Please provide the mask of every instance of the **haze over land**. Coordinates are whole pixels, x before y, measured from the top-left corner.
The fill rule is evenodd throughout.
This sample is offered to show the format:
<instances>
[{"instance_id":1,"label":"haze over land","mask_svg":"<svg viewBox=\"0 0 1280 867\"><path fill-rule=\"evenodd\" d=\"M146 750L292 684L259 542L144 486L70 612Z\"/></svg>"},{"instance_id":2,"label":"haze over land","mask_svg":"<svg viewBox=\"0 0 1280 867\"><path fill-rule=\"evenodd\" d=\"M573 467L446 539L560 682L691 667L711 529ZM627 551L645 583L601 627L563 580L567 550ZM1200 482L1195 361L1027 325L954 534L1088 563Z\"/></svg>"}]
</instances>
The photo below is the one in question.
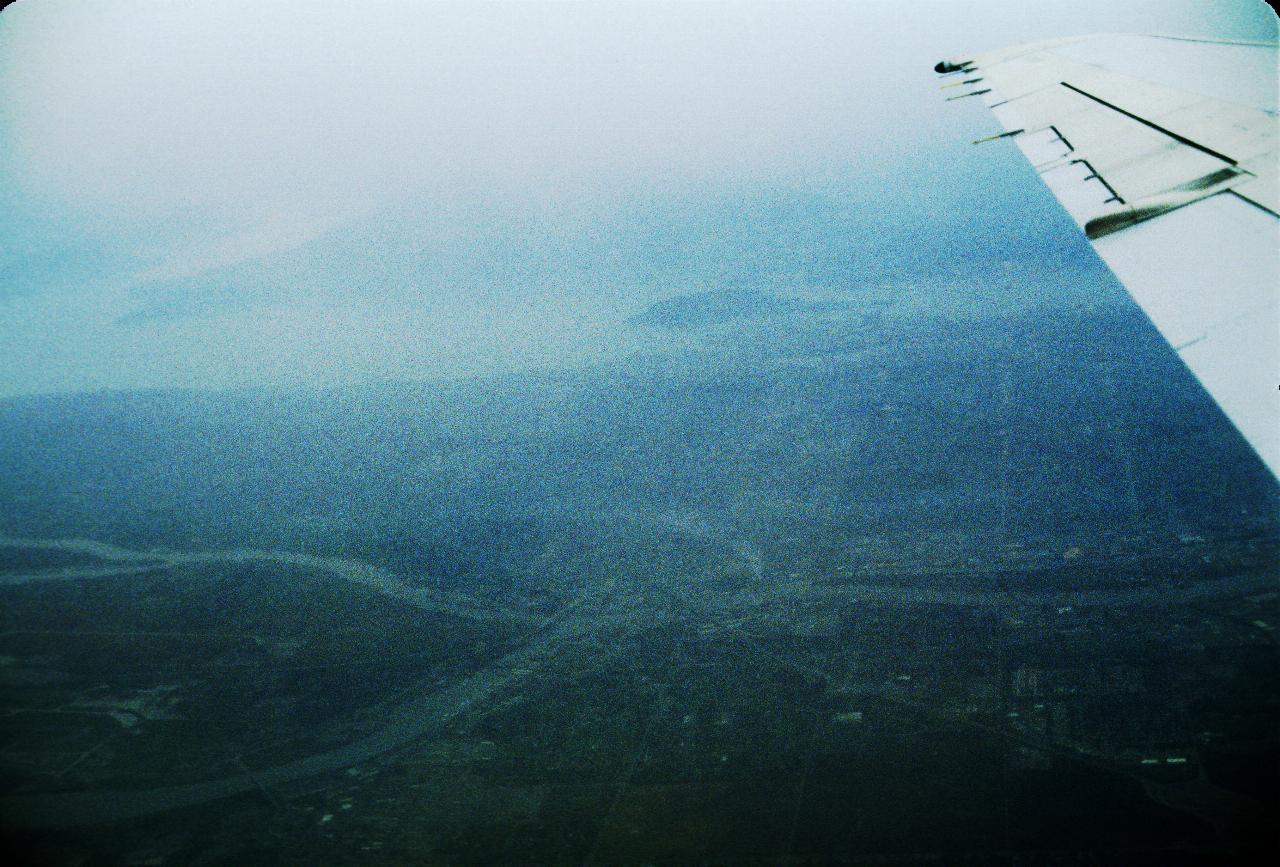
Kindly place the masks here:
<instances>
[{"instance_id":1,"label":"haze over land","mask_svg":"<svg viewBox=\"0 0 1280 867\"><path fill-rule=\"evenodd\" d=\"M1279 496L1276 484L1007 141L972 147L995 123L971 101L943 103L930 67L955 52L1084 31L1152 30L1274 39L1274 20L1260 4L820 4L224 4L197 10L168 4L22 2L0 14L0 344L0 825L40 863L884 863L943 862L1190 863L1275 851Z\"/></svg>"},{"instance_id":2,"label":"haze over land","mask_svg":"<svg viewBox=\"0 0 1280 867\"><path fill-rule=\"evenodd\" d=\"M1096 259L1011 147L969 145L994 123L971 105L942 103L929 67L939 57L1064 33L1160 29L1266 39L1274 26L1263 4L1110 4L1084 13L1047 4L864 3L836 4L318 4L301 13L286 4L226 3L198 11L145 2L15 4L0 20L0 225L7 239L0 264L0 394L171 386L310 385L487 374L525 368L574 366L646 352L684 351L689 343L628 326L651 303L696 293L747 290L780 297L822 295L895 301L903 314L964 312L998 316L1029 304L1074 304L1080 271L1097 272Z\"/></svg>"}]
</instances>

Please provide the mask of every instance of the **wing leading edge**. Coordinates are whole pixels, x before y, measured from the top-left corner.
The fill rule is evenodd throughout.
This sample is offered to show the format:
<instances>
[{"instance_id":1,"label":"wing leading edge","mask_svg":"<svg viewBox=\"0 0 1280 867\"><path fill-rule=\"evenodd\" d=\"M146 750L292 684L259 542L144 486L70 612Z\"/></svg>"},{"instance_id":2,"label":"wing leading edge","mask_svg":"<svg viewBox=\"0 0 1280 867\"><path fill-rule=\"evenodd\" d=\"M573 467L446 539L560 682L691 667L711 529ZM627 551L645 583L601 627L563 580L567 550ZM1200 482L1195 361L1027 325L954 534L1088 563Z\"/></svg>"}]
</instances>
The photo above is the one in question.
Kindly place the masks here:
<instances>
[{"instance_id":1,"label":"wing leading edge","mask_svg":"<svg viewBox=\"0 0 1280 867\"><path fill-rule=\"evenodd\" d=\"M1280 478L1280 284L1280 131L1275 102L1276 45L1157 37L1103 36L1053 40L938 63L934 70L948 79L949 98L980 97L1006 130L985 140L1011 138L1122 283L1276 477Z\"/></svg>"}]
</instances>

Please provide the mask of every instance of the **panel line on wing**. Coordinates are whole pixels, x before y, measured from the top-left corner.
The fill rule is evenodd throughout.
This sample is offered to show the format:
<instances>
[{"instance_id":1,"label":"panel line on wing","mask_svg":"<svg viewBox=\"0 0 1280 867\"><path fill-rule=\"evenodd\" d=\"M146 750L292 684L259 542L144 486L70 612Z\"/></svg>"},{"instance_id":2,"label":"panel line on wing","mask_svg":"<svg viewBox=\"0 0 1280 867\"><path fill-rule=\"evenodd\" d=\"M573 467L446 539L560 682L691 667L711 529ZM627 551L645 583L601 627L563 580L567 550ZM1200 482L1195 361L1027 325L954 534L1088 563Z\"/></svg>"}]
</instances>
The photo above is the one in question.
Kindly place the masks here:
<instances>
[{"instance_id":1,"label":"panel line on wing","mask_svg":"<svg viewBox=\"0 0 1280 867\"><path fill-rule=\"evenodd\" d=\"M1159 125L1141 116L1128 111L1093 94L1079 88L1063 80L1061 85L1104 106L1128 117L1181 143L1194 148L1232 165L1238 165L1236 160L1182 135Z\"/></svg>"},{"instance_id":2,"label":"panel line on wing","mask_svg":"<svg viewBox=\"0 0 1280 867\"><path fill-rule=\"evenodd\" d=\"M1173 347L1176 352L1180 353L1185 349L1210 338L1218 331L1259 315L1276 308L1276 303L1266 303L1246 310L1237 315L1207 327L1202 333Z\"/></svg>"}]
</instances>

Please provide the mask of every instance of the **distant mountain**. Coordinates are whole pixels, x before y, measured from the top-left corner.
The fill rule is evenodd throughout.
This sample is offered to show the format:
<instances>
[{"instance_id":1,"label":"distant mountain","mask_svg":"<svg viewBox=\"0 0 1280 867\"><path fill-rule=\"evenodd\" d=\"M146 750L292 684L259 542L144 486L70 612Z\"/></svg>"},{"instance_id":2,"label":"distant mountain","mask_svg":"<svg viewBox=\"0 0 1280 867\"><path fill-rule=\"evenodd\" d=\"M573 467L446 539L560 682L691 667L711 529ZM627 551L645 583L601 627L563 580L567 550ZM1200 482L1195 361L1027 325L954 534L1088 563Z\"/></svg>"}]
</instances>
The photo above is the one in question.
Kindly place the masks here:
<instances>
[{"instance_id":1,"label":"distant mountain","mask_svg":"<svg viewBox=\"0 0 1280 867\"><path fill-rule=\"evenodd\" d=\"M800 313L823 313L848 309L853 305L843 302L818 302L782 297L755 290L743 289L729 289L689 294L656 302L629 320L628 324L664 328L693 328L714 325L734 320L759 318Z\"/></svg>"}]
</instances>

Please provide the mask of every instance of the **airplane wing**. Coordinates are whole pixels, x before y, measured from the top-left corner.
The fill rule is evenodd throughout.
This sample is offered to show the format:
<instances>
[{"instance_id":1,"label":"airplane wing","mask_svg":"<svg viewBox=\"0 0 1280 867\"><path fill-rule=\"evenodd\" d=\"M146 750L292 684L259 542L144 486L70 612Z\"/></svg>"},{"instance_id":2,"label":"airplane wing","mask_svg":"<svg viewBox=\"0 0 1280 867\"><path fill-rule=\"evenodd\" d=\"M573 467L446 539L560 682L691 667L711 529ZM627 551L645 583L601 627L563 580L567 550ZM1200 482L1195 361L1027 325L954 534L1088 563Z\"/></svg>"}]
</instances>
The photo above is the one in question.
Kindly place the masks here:
<instances>
[{"instance_id":1,"label":"airplane wing","mask_svg":"<svg viewBox=\"0 0 1280 867\"><path fill-rule=\"evenodd\" d=\"M979 141L1011 139L1090 240L1094 248L1277 478L1280 472L1280 194L1278 187L1277 45L1149 36L1110 35L1053 40L943 61L935 66L949 99L980 98L1006 131Z\"/></svg>"}]
</instances>

